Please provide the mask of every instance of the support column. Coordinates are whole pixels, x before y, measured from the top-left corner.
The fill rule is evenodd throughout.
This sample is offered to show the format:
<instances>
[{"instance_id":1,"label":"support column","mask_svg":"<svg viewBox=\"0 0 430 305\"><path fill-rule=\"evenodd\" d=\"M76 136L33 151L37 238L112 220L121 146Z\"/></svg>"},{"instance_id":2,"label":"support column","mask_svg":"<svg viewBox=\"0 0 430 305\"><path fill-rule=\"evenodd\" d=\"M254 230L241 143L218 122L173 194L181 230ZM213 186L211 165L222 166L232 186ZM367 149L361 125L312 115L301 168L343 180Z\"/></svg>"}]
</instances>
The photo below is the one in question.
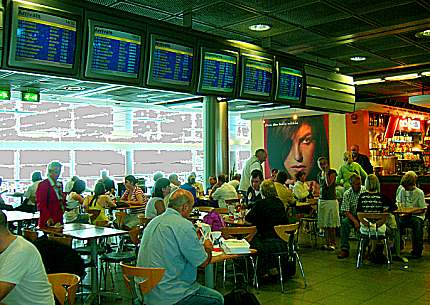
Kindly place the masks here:
<instances>
[{"instance_id":1,"label":"support column","mask_svg":"<svg viewBox=\"0 0 430 305\"><path fill-rule=\"evenodd\" d=\"M217 175L222 173L228 175L229 173L229 142L228 119L228 105L226 101L222 101L217 103L217 114L216 138L217 161L216 165Z\"/></svg>"},{"instance_id":2,"label":"support column","mask_svg":"<svg viewBox=\"0 0 430 305\"><path fill-rule=\"evenodd\" d=\"M125 153L125 175L132 175L133 173L133 151L131 150L126 150Z\"/></svg>"}]
</instances>

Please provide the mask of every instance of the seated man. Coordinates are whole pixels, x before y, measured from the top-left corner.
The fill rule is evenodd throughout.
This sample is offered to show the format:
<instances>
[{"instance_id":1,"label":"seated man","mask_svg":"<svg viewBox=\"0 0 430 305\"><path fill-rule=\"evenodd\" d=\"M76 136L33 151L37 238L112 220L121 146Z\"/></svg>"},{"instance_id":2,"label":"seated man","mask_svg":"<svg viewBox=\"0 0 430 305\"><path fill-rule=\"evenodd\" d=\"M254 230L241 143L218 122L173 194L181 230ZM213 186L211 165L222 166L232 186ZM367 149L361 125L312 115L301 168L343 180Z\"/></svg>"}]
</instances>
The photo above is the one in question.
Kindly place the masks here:
<instances>
[{"instance_id":1,"label":"seated man","mask_svg":"<svg viewBox=\"0 0 430 305\"><path fill-rule=\"evenodd\" d=\"M209 184L208 189L207 187L206 193L207 195L211 195L212 192L215 191L216 187L217 180L215 176L209 176L208 180Z\"/></svg>"},{"instance_id":2,"label":"seated man","mask_svg":"<svg viewBox=\"0 0 430 305\"><path fill-rule=\"evenodd\" d=\"M194 198L194 202L197 202L197 198L198 196L196 188L194 187L195 181L196 178L194 174L191 174L188 178L186 183L183 184L178 187L181 189L183 189L188 191L191 192L191 193Z\"/></svg>"},{"instance_id":3,"label":"seated man","mask_svg":"<svg viewBox=\"0 0 430 305\"><path fill-rule=\"evenodd\" d=\"M205 267L210 261L212 257L212 243L207 239L202 246L198 239L196 230L191 222L186 219L192 210L194 202L192 194L185 190L179 189L170 194L169 206L163 214L153 219L145 229L138 256L137 266L142 267L162 268L166 269L164 276L155 288L145 295L145 304L154 305L169 305L173 304L182 305L186 304L213 305L223 305L223 297L219 292L196 283L197 267Z\"/></svg>"},{"instance_id":4,"label":"seated man","mask_svg":"<svg viewBox=\"0 0 430 305\"><path fill-rule=\"evenodd\" d=\"M224 200L229 200L238 199L238 195L235 188L231 184L227 183L226 182L226 176L221 174L218 178L217 184L218 186L214 192L210 195L210 199L213 199L218 201L218 206L224 208L228 207L227 206Z\"/></svg>"},{"instance_id":5,"label":"seated man","mask_svg":"<svg viewBox=\"0 0 430 305\"><path fill-rule=\"evenodd\" d=\"M22 237L11 234L7 227L7 219L4 213L0 210L0 302L9 305L21 305L25 304L40 305L54 305L53 293L44 268L41 257L36 247Z\"/></svg>"},{"instance_id":6,"label":"seated man","mask_svg":"<svg viewBox=\"0 0 430 305\"><path fill-rule=\"evenodd\" d=\"M256 201L262 199L262 197L260 191L260 186L263 180L263 173L259 170L253 170L251 173L251 177L250 182L251 184L247 191L245 198L246 204L248 208L250 208L254 205Z\"/></svg>"},{"instance_id":7,"label":"seated man","mask_svg":"<svg viewBox=\"0 0 430 305\"><path fill-rule=\"evenodd\" d=\"M232 180L227 183L231 185L235 188L236 191L238 191L238 190L240 183L241 178L241 174L237 173L232 177Z\"/></svg>"},{"instance_id":8,"label":"seated man","mask_svg":"<svg viewBox=\"0 0 430 305\"><path fill-rule=\"evenodd\" d=\"M349 183L352 187L344 192L341 208L341 213L343 216L341 222L341 251L338 255L339 259L347 258L349 255L349 237L350 231L353 227L357 232L360 227L359 221L357 217L357 210L358 199L360 195L366 191L365 187L361 185L361 178L358 174L353 174L349 179Z\"/></svg>"},{"instance_id":9,"label":"seated man","mask_svg":"<svg viewBox=\"0 0 430 305\"><path fill-rule=\"evenodd\" d=\"M416 187L416 183L417 177L416 173L412 171L408 171L402 178L400 183L402 187L397 191L396 201L398 208L404 207L409 208L413 207L415 208L423 208L423 213L419 214L406 215L399 217L399 224L401 230L406 227L412 228L412 253L411 251L412 258L419 258L422 256L423 246L423 232L425 215L424 210L426 207L423 191Z\"/></svg>"}]
</instances>

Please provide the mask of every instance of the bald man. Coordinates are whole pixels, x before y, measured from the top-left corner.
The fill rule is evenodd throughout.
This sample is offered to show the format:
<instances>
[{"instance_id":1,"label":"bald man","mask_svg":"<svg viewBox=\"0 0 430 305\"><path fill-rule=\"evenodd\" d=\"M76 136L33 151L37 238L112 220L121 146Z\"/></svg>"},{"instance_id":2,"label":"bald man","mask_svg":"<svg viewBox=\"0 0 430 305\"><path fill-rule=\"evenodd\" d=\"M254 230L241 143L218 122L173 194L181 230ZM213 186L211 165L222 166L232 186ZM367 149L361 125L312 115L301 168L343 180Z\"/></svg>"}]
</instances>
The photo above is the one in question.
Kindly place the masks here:
<instances>
[{"instance_id":1,"label":"bald man","mask_svg":"<svg viewBox=\"0 0 430 305\"><path fill-rule=\"evenodd\" d=\"M208 239L202 244L198 239L195 227L187 218L192 210L194 202L193 196L188 190L178 189L170 194L168 207L164 213L152 219L146 228L143 236L137 262L138 267L166 268L164 276L157 286L144 296L145 304L154 305L169 305L173 304L180 305L222 305L224 301L223 296L217 291L196 283L197 267L204 267L211 262L212 254L212 244Z\"/></svg>"},{"instance_id":2,"label":"bald man","mask_svg":"<svg viewBox=\"0 0 430 305\"><path fill-rule=\"evenodd\" d=\"M368 175L373 173L373 167L368 157L365 155L359 153L359 146L355 144L350 147L350 148L352 155L353 161L356 162L361 165L361 166L367 174Z\"/></svg>"}]
</instances>

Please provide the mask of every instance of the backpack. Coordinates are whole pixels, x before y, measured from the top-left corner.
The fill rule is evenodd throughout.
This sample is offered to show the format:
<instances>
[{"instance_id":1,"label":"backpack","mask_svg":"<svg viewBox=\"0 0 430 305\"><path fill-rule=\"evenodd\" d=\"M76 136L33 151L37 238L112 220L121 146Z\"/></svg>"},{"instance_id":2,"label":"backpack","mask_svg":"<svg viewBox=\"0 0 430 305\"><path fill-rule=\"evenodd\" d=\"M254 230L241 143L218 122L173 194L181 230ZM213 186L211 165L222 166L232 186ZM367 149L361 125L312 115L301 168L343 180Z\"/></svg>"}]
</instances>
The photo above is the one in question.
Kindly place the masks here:
<instances>
[{"instance_id":1,"label":"backpack","mask_svg":"<svg viewBox=\"0 0 430 305\"><path fill-rule=\"evenodd\" d=\"M203 222L211 226L211 230L214 231L219 231L226 226L224 220L221 215L213 211L210 211L208 214L203 217Z\"/></svg>"},{"instance_id":2,"label":"backpack","mask_svg":"<svg viewBox=\"0 0 430 305\"><path fill-rule=\"evenodd\" d=\"M249 291L245 288L234 288L233 290L224 296L224 305L260 305L260 303L257 298L253 293Z\"/></svg>"}]
</instances>

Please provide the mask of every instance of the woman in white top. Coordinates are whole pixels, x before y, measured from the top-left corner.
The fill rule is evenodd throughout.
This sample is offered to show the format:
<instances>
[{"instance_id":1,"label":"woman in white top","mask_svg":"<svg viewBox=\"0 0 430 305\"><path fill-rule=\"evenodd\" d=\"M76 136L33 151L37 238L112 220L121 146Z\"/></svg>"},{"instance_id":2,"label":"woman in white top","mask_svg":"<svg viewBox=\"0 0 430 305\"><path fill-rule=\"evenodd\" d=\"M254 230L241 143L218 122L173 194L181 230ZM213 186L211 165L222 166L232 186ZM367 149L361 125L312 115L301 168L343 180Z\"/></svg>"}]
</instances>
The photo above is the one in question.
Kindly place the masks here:
<instances>
[{"instance_id":1,"label":"woman in white top","mask_svg":"<svg viewBox=\"0 0 430 305\"><path fill-rule=\"evenodd\" d=\"M154 190L152 194L152 198L148 201L145 212L145 217L151 219L163 213L166 209L165 198L170 194L171 190L170 184L170 180L166 178L159 178L154 185Z\"/></svg>"},{"instance_id":2,"label":"woman in white top","mask_svg":"<svg viewBox=\"0 0 430 305\"><path fill-rule=\"evenodd\" d=\"M296 174L296 181L294 185L293 192L296 198L300 201L305 201L307 197L311 194L312 194L312 188L308 186L309 185L305 182L306 176L305 172L301 171Z\"/></svg>"}]
</instances>

